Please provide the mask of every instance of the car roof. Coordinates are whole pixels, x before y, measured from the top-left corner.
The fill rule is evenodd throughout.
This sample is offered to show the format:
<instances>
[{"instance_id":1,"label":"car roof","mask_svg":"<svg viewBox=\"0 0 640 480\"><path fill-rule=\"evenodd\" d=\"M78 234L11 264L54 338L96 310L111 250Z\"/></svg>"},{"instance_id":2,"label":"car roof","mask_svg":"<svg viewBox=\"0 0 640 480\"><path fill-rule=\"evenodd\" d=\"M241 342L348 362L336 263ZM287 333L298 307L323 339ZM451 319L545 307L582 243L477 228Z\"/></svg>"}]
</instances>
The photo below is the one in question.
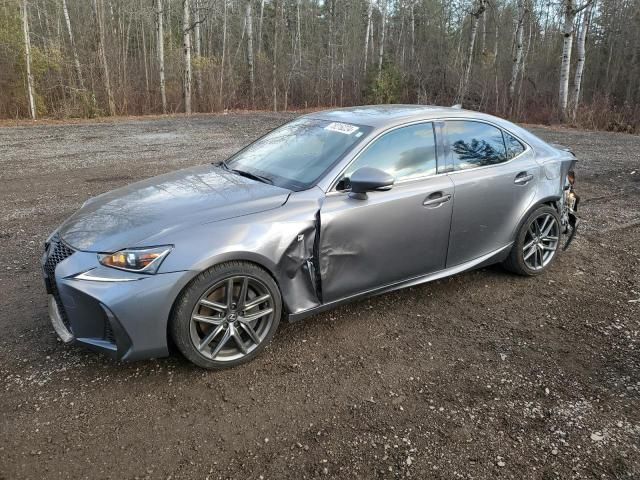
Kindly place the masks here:
<instances>
[{"instance_id":1,"label":"car roof","mask_svg":"<svg viewBox=\"0 0 640 480\"><path fill-rule=\"evenodd\" d=\"M386 105L376 105L360 106L327 110L311 113L308 117L376 127L384 127L407 122L446 116L455 116L481 118L490 116L462 109L458 107L448 107L425 105L411 105L390 104Z\"/></svg>"},{"instance_id":2,"label":"car roof","mask_svg":"<svg viewBox=\"0 0 640 480\"><path fill-rule=\"evenodd\" d=\"M359 106L325 110L312 113L304 117L369 126L374 128L375 133L386 129L404 124L423 120L427 121L441 118L479 120L487 121L515 134L531 145L541 149L550 149L549 145L534 134L507 120L481 112L463 109L459 106L447 107L427 105L416 105L389 104L385 105L377 105Z\"/></svg>"}]
</instances>

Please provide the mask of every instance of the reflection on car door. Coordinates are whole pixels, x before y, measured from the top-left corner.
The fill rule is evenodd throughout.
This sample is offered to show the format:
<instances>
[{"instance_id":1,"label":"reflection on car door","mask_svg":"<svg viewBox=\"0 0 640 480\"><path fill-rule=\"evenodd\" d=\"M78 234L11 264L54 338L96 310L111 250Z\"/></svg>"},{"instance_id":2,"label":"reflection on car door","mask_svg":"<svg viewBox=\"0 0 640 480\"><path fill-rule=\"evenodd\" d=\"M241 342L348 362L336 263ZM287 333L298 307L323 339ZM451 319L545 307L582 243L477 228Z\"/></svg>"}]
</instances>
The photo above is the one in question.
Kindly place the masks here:
<instances>
[{"instance_id":1,"label":"reflection on car door","mask_svg":"<svg viewBox=\"0 0 640 480\"><path fill-rule=\"evenodd\" d=\"M453 181L446 175L436 175L436 148L432 123L395 130L382 136L366 149L347 170L347 176L358 168L369 165L396 175L396 183L390 191L369 192L364 200L352 198L348 192L335 192L328 194L321 209L320 266L323 299L325 303L407 279L443 269L445 265L453 198Z\"/></svg>"},{"instance_id":2,"label":"reflection on car door","mask_svg":"<svg viewBox=\"0 0 640 480\"><path fill-rule=\"evenodd\" d=\"M533 201L540 170L531 150L525 151L525 146L512 136L505 133L504 138L501 129L483 122L455 120L446 122L447 149L454 171L449 174L455 186L455 196L447 261L448 268L485 255L509 244L519 221ZM504 141L507 137L507 149Z\"/></svg>"}]
</instances>

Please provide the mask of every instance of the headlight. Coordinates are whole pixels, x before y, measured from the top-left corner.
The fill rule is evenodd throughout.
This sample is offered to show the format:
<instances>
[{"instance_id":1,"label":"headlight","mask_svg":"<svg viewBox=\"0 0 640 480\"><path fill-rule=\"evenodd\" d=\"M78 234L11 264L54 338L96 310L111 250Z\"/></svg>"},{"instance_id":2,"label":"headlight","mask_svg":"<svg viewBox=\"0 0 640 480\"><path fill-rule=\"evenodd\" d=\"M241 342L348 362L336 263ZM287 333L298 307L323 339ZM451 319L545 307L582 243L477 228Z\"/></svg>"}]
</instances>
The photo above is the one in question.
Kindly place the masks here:
<instances>
[{"instance_id":1,"label":"headlight","mask_svg":"<svg viewBox=\"0 0 640 480\"><path fill-rule=\"evenodd\" d=\"M158 247L149 247L125 249L111 254L98 254L98 258L100 263L105 266L128 271L151 274L155 274L163 260L171 252L172 246L162 246Z\"/></svg>"}]
</instances>

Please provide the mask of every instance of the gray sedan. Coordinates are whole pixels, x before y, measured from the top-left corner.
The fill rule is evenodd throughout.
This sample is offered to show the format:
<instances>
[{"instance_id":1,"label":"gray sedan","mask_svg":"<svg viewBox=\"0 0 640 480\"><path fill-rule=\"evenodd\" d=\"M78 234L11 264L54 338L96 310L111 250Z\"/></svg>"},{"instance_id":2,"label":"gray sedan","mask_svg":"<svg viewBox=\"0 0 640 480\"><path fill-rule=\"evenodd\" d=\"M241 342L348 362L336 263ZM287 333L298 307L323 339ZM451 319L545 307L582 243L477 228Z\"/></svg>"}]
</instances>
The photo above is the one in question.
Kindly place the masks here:
<instances>
[{"instance_id":1,"label":"gray sedan","mask_svg":"<svg viewBox=\"0 0 640 480\"><path fill-rule=\"evenodd\" d=\"M91 198L47 239L42 261L52 323L62 341L76 342L126 361L166 356L172 343L192 362L206 368L228 367L250 360L267 346L282 319L298 320L349 301L426 282L498 262L517 274L532 276L547 271L561 248L561 236L567 233L567 246L577 227L573 166L576 160L569 150L548 144L527 131L503 119L458 108L388 105L323 111L297 118L264 136L219 165L202 165L152 178Z\"/></svg>"}]
</instances>

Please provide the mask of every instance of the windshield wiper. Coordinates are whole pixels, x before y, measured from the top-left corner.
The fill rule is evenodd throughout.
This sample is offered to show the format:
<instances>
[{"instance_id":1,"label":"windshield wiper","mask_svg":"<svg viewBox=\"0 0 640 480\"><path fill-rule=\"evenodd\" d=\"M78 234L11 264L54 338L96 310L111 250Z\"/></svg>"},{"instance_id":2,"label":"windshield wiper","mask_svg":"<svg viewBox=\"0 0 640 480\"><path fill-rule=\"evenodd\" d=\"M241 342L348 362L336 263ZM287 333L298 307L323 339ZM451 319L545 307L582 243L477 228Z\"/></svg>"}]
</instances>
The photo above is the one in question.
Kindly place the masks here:
<instances>
[{"instance_id":1,"label":"windshield wiper","mask_svg":"<svg viewBox=\"0 0 640 480\"><path fill-rule=\"evenodd\" d=\"M229 170L239 175L255 180L262 182L262 183L273 184L273 180L267 177L255 174L245 171L237 169L233 169ZM230 168L227 165L226 168Z\"/></svg>"},{"instance_id":2,"label":"windshield wiper","mask_svg":"<svg viewBox=\"0 0 640 480\"><path fill-rule=\"evenodd\" d=\"M255 174L245 171L237 169L233 169L225 162L227 161L222 161L219 165L220 167L237 174L260 182L269 184L273 184L273 180L265 176Z\"/></svg>"}]
</instances>

